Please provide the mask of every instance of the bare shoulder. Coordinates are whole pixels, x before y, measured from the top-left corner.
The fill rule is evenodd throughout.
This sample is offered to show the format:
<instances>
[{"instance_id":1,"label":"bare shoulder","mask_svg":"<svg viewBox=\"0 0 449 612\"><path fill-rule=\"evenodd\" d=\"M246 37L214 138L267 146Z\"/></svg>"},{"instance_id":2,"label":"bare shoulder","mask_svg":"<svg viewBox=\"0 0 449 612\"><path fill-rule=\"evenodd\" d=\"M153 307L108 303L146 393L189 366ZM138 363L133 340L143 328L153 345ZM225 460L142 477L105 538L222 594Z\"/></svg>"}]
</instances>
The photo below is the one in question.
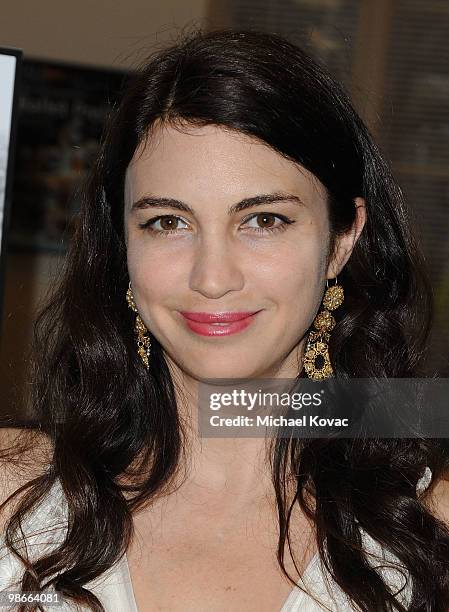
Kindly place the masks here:
<instances>
[{"instance_id":1,"label":"bare shoulder","mask_svg":"<svg viewBox=\"0 0 449 612\"><path fill-rule=\"evenodd\" d=\"M0 534L3 534L5 526L13 511L16 503L20 498L20 494L4 507L3 505L12 494L25 484L45 472L52 459L53 449L50 438L41 431L21 428L10 428L0 427Z\"/></svg>"},{"instance_id":2,"label":"bare shoulder","mask_svg":"<svg viewBox=\"0 0 449 612\"><path fill-rule=\"evenodd\" d=\"M446 472L431 489L427 495L423 496L423 502L428 509L438 518L444 522L449 530L449 472Z\"/></svg>"}]
</instances>

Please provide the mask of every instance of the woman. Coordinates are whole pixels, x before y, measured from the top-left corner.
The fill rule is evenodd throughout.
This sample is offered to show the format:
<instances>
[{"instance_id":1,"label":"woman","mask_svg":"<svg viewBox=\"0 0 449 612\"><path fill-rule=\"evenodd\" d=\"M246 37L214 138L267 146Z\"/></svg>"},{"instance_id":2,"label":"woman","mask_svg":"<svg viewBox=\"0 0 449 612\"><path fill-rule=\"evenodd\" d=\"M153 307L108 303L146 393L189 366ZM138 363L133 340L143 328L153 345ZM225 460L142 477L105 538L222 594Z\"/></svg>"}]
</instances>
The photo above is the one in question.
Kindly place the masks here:
<instances>
[{"instance_id":1,"label":"woman","mask_svg":"<svg viewBox=\"0 0 449 612\"><path fill-rule=\"evenodd\" d=\"M449 534L444 512L447 461L436 439L271 438L200 438L197 425L199 384L209 378L240 379L414 377L419 375L430 324L430 293L400 191L388 167L340 86L299 48L279 36L251 31L220 30L194 33L152 57L133 79L111 120L87 188L60 287L36 321L34 407L41 425L43 454L27 492L5 529L5 545L12 550L20 519L31 508L28 531L52 527L44 542L33 539L35 555L29 562L21 548L27 570L17 590L56 590L90 610L353 610L446 610L449 605Z\"/></svg>"}]
</instances>

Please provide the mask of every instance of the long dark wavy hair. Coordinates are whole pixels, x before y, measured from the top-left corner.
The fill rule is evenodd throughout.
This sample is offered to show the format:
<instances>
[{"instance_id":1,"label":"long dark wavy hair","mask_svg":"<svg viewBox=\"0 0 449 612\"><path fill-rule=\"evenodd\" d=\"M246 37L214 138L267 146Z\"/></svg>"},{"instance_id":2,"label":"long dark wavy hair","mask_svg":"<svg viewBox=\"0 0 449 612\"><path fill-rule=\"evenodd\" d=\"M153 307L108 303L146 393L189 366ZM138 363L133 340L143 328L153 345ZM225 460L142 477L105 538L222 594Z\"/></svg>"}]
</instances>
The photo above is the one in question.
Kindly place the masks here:
<instances>
[{"instance_id":1,"label":"long dark wavy hair","mask_svg":"<svg viewBox=\"0 0 449 612\"><path fill-rule=\"evenodd\" d=\"M388 165L341 86L301 48L279 35L248 30L197 28L153 53L127 84L120 104L112 111L95 164L83 191L82 203L59 283L34 323L33 409L41 431L50 439L53 451L48 469L19 490L26 493L6 526L6 544L13 550L22 517L42 499L56 479L60 480L69 508L67 537L59 548L33 562L21 557L26 567L20 588L37 591L49 584L74 601L91 607L95 612L105 610L96 596L82 585L98 577L125 553L133 533L132 512L168 492L180 468L186 440L176 404L174 383L158 341L153 337L149 372L145 369L136 351L133 314L124 301L128 283L123 221L125 171L137 147L146 137L150 142L156 120L176 127L216 125L256 138L313 173L327 189L331 237L350 228L355 216L354 197L365 197L367 214L366 225L339 279L345 290L345 299L328 347L336 378L421 377L432 316L431 292L420 252L412 234L410 216ZM278 439L273 440L270 461L279 521L278 563L290 581L297 584L284 567L284 548L289 542L290 512L296 502L315 523L319 554L333 578L363 612L405 610L368 562L361 543L360 527L398 557L409 572L414 588L409 611L441 612L449 607L449 531L416 494L416 485L427 465L433 472L433 483L441 479L448 461L437 439ZM285 483L294 479L294 500L286 500ZM313 493L312 505L306 491Z\"/></svg>"}]
</instances>

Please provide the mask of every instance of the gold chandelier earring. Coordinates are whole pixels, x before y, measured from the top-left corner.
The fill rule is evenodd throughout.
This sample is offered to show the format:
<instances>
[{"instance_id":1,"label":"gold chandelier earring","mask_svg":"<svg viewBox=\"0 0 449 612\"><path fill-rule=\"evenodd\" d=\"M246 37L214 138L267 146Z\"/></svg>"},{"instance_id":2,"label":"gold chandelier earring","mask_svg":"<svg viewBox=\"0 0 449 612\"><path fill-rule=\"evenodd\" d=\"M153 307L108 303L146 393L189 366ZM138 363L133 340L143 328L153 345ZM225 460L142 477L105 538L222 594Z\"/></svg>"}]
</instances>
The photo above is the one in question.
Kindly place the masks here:
<instances>
[{"instance_id":1,"label":"gold chandelier earring","mask_svg":"<svg viewBox=\"0 0 449 612\"><path fill-rule=\"evenodd\" d=\"M138 313L132 292L131 281L129 281L128 289L126 294L126 298L129 308L137 314L135 321L134 330L137 337L137 351L146 369L149 369L149 361L151 346L150 334L143 321Z\"/></svg>"},{"instance_id":2,"label":"gold chandelier earring","mask_svg":"<svg viewBox=\"0 0 449 612\"><path fill-rule=\"evenodd\" d=\"M336 322L331 312L337 308L343 303L344 297L343 287L337 284L337 277L335 277L335 283L331 287L326 279L326 291L323 298L322 304L323 308L316 316L313 323L315 330L310 332L308 337L307 344L304 355L304 368L309 378L316 380L321 380L333 376L333 371L329 357L328 344L330 337L330 333L335 326Z\"/></svg>"}]
</instances>

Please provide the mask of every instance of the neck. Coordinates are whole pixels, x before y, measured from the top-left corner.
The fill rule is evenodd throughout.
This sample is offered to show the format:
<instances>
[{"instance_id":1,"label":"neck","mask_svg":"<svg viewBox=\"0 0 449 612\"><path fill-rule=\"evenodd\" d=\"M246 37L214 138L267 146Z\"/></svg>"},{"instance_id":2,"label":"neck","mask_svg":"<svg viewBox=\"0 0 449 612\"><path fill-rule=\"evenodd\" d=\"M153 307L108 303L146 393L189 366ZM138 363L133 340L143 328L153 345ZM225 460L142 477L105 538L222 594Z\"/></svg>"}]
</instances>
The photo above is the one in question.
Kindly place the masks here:
<instances>
[{"instance_id":1,"label":"neck","mask_svg":"<svg viewBox=\"0 0 449 612\"><path fill-rule=\"evenodd\" d=\"M268 455L269 437L202 437L199 430L199 381L180 369L167 355L166 357L174 383L178 410L184 433L187 450L186 457L187 478L181 484L184 491L192 492L196 499L201 498L212 503L223 504L227 498L232 499L234 504L244 505L252 501L272 495L273 488ZM268 379L294 379L302 366L298 364L298 346L280 366L273 368L257 378ZM255 378L255 389L259 387ZM253 410L252 415L257 411Z\"/></svg>"}]
</instances>

